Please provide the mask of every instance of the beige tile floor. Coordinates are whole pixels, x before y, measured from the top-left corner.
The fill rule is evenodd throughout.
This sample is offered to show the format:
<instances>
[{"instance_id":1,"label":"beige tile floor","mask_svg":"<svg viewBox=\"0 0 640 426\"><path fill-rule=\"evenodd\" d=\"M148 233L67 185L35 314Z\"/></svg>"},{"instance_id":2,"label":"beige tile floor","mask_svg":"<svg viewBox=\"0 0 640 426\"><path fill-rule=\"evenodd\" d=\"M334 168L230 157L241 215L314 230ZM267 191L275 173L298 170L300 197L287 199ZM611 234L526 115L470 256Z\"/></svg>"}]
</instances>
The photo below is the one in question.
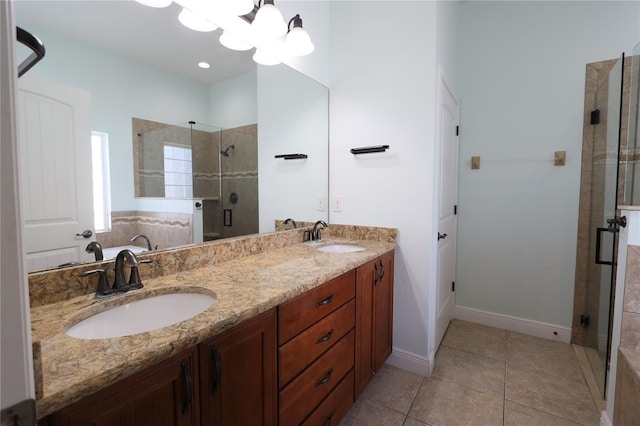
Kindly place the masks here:
<instances>
[{"instance_id":1,"label":"beige tile floor","mask_svg":"<svg viewBox=\"0 0 640 426\"><path fill-rule=\"evenodd\" d=\"M365 425L445 426L498 425L528 426L533 425L599 425L599 413L580 369L576 355L571 345L462 321L454 320L449 327L436 357L433 375L427 378L387 365L379 371L358 401L343 420L340 426Z\"/></svg>"}]
</instances>

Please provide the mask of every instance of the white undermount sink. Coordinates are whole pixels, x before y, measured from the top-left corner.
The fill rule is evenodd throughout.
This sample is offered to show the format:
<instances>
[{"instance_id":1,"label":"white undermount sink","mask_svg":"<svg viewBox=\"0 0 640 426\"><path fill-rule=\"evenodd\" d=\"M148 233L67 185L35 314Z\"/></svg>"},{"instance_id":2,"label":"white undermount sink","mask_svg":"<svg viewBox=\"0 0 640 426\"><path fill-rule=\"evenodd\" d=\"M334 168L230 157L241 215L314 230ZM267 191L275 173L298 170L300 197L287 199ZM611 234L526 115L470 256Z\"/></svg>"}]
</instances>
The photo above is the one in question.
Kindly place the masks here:
<instances>
[{"instance_id":1,"label":"white undermount sink","mask_svg":"<svg viewBox=\"0 0 640 426\"><path fill-rule=\"evenodd\" d=\"M330 253L346 253L357 252L366 250L366 247L350 244L332 244L316 248L319 251Z\"/></svg>"},{"instance_id":2,"label":"white undermount sink","mask_svg":"<svg viewBox=\"0 0 640 426\"><path fill-rule=\"evenodd\" d=\"M197 293L173 293L153 296L117 306L89 317L70 327L66 332L70 336L82 339L98 339L127 336L162 328L184 321L197 315L206 310L217 300L209 295Z\"/></svg>"}]
</instances>

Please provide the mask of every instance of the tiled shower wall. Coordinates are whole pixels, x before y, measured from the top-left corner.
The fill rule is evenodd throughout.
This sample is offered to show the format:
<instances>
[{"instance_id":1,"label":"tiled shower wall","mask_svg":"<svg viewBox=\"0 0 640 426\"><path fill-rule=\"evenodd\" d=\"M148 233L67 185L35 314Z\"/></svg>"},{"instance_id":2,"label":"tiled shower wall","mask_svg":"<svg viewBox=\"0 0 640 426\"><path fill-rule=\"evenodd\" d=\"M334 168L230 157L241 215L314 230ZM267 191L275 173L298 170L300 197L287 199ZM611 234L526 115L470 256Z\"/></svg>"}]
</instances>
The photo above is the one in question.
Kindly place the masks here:
<instances>
[{"instance_id":1,"label":"tiled shower wall","mask_svg":"<svg viewBox=\"0 0 640 426\"><path fill-rule=\"evenodd\" d=\"M257 124L235 128L223 130L221 141L223 149L230 145L234 145L235 149L230 152L229 157L221 157L222 195L222 209L232 209L232 226L222 227L222 238L259 233L258 198L258 155ZM230 196L235 193L237 197L237 202L233 203Z\"/></svg>"},{"instance_id":2,"label":"tiled shower wall","mask_svg":"<svg viewBox=\"0 0 640 426\"><path fill-rule=\"evenodd\" d=\"M163 249L182 246L193 243L193 233L192 214L132 211L112 212L112 232L97 233L96 239L104 248L131 245L130 239L137 234L145 234L150 240L153 248ZM132 244L144 247L145 242L141 239Z\"/></svg>"},{"instance_id":3,"label":"tiled shower wall","mask_svg":"<svg viewBox=\"0 0 640 426\"><path fill-rule=\"evenodd\" d=\"M605 298L609 293L608 289L601 289L600 284L601 266L594 263L595 255L596 230L591 223L604 224L606 219L604 205L605 192L604 187L607 158L606 144L608 83L606 84L609 72L617 60L608 60L586 65L585 102L582 153L578 232L572 328L572 343L597 349L602 340L599 334L598 314L601 309L600 303L607 304L608 300L601 300L601 291ZM630 69L630 62L626 62L625 69L624 93L621 131L622 149L626 148L629 97ZM600 124L590 125L591 111L596 108L600 109ZM587 313L590 317L590 327L583 328L580 323L581 315ZM618 188L620 200L624 191L624 184ZM625 167L622 163L620 172L624 177ZM609 212L607 218L613 217L613 212Z\"/></svg>"},{"instance_id":4,"label":"tiled shower wall","mask_svg":"<svg viewBox=\"0 0 640 426\"><path fill-rule=\"evenodd\" d=\"M251 234L259 232L258 197L257 125L253 124L219 131L191 130L185 127L174 126L142 119L132 118L134 161L135 191L136 197L164 197L164 169L162 148L163 142L169 140L175 143L184 142L185 146L191 146L193 163L193 190L194 198L203 199L203 229L205 241ZM228 156L220 156L221 150L226 150ZM224 213L227 209L227 222L225 227ZM144 139L139 137L144 133Z\"/></svg>"},{"instance_id":5,"label":"tiled shower wall","mask_svg":"<svg viewBox=\"0 0 640 426\"><path fill-rule=\"evenodd\" d=\"M220 150L227 150L229 156L220 156L222 194L219 199L213 199L203 200L203 228L205 241L223 238L259 233L258 207L257 124L252 124L231 129L227 129L215 133L215 137L220 139ZM225 226L223 209L230 210L230 226ZM217 180L219 175L216 175L216 187L220 187ZM234 203L230 195L235 194ZM229 148L232 144L235 148Z\"/></svg>"},{"instance_id":6,"label":"tiled shower wall","mask_svg":"<svg viewBox=\"0 0 640 426\"><path fill-rule=\"evenodd\" d=\"M625 292L623 304L621 339L618 355L614 416L614 424L618 425L637 424L640 420L640 376L640 246L628 246L625 279Z\"/></svg>"}]
</instances>

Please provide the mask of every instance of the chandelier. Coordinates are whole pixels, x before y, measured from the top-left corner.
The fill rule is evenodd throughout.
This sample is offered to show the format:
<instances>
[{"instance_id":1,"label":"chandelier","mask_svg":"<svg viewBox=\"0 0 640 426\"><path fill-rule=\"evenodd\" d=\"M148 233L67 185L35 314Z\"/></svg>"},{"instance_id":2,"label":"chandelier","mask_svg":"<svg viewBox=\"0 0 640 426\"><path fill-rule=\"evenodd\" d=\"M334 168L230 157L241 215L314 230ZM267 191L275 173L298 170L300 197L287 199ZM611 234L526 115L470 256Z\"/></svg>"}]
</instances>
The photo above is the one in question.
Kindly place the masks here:
<instances>
[{"instance_id":1,"label":"chandelier","mask_svg":"<svg viewBox=\"0 0 640 426\"><path fill-rule=\"evenodd\" d=\"M206 32L214 31L219 28L223 30L219 39L220 43L229 49L243 51L256 48L253 57L255 62L265 65L275 65L282 62L281 58L285 56L304 56L313 52L314 46L307 31L303 27L302 19L298 13L286 23L282 14L276 7L273 0L259 0L257 5L251 0L135 0L139 3L156 8L166 8L174 2L183 8L177 18L183 25L195 31Z\"/></svg>"}]
</instances>

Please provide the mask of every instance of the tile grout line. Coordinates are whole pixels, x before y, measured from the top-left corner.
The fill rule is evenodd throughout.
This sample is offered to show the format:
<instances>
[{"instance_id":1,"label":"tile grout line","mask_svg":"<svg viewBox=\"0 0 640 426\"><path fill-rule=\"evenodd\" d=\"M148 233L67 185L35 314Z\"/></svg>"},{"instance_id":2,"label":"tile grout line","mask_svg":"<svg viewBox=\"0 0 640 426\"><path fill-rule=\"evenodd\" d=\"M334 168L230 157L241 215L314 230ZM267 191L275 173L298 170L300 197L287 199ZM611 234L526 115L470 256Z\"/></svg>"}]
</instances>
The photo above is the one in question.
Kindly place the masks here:
<instances>
[{"instance_id":1,"label":"tile grout line","mask_svg":"<svg viewBox=\"0 0 640 426\"><path fill-rule=\"evenodd\" d=\"M420 384L416 393L413 398L408 410L403 421L403 425L405 424L413 407L418 396L428 377L423 377L423 378Z\"/></svg>"}]
</instances>

